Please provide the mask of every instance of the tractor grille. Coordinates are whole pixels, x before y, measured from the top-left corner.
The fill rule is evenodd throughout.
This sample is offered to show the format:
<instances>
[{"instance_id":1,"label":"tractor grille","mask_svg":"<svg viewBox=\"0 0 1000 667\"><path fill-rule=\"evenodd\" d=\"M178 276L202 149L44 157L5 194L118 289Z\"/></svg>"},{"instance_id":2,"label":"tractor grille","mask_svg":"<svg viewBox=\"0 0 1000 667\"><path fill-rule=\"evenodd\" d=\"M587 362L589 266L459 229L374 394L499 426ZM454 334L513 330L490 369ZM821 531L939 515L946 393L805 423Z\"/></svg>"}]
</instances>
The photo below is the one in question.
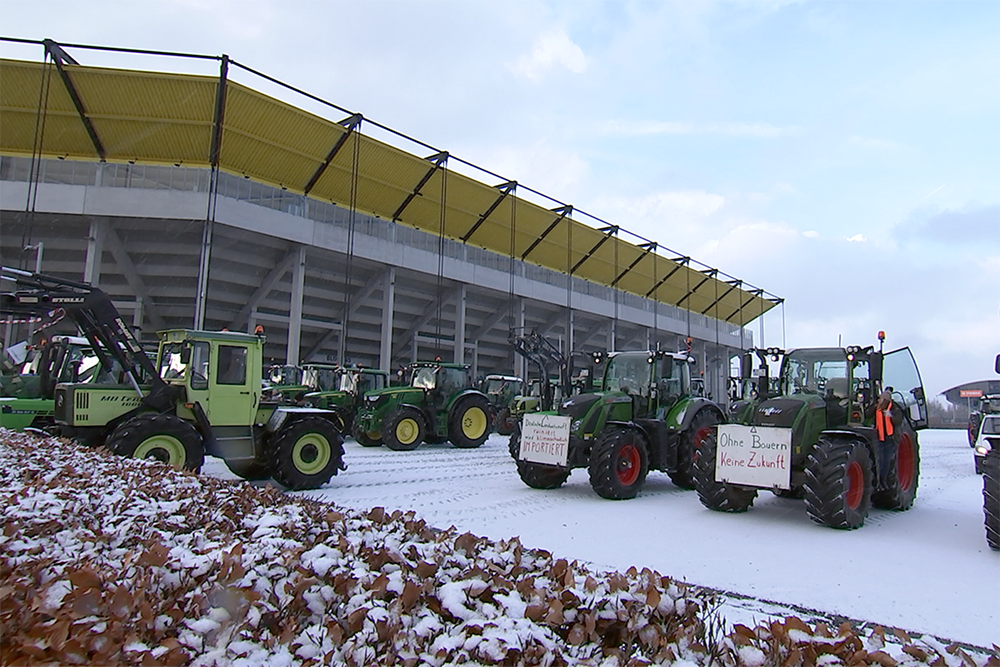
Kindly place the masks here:
<instances>
[{"instance_id":1,"label":"tractor grille","mask_svg":"<svg viewBox=\"0 0 1000 667\"><path fill-rule=\"evenodd\" d=\"M801 400L789 399L770 399L758 406L753 416L753 423L759 426L778 427L791 427L803 404Z\"/></svg>"}]
</instances>

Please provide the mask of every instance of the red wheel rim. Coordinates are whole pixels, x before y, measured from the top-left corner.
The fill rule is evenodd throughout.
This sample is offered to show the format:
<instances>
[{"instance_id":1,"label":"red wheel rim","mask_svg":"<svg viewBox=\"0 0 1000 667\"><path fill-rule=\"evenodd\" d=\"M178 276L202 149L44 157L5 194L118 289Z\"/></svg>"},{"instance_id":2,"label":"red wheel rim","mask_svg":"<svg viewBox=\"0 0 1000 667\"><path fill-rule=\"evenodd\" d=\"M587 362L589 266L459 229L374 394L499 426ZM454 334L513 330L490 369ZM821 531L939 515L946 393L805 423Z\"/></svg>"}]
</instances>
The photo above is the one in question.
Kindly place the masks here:
<instances>
[{"instance_id":1,"label":"red wheel rim","mask_svg":"<svg viewBox=\"0 0 1000 667\"><path fill-rule=\"evenodd\" d=\"M903 435L900 441L896 459L897 473L900 489L904 491L908 491L914 483L916 463L915 462L915 449L909 433Z\"/></svg>"},{"instance_id":2,"label":"red wheel rim","mask_svg":"<svg viewBox=\"0 0 1000 667\"><path fill-rule=\"evenodd\" d=\"M638 448L631 444L626 444L620 450L617 462L616 471L619 482L625 486L630 486L635 483L639 476L641 461Z\"/></svg>"},{"instance_id":3,"label":"red wheel rim","mask_svg":"<svg viewBox=\"0 0 1000 667\"><path fill-rule=\"evenodd\" d=\"M710 432L712 427L707 426L700 429L695 433L694 437L693 442L695 449L700 448L703 442Z\"/></svg>"},{"instance_id":4,"label":"red wheel rim","mask_svg":"<svg viewBox=\"0 0 1000 667\"><path fill-rule=\"evenodd\" d=\"M864 494L863 481L863 471L860 463L856 461L852 461L849 465L847 471L847 477L848 487L846 495L847 506L852 510L858 509Z\"/></svg>"}]
</instances>

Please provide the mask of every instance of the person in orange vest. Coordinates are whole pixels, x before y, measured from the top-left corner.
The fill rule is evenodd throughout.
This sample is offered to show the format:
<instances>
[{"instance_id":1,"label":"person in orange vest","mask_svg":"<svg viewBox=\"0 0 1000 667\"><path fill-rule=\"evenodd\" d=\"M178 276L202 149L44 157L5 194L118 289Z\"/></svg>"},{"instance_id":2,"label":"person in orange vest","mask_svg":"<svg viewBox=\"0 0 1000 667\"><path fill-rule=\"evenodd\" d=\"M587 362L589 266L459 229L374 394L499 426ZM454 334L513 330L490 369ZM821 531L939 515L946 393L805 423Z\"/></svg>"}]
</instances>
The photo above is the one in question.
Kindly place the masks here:
<instances>
[{"instance_id":1,"label":"person in orange vest","mask_svg":"<svg viewBox=\"0 0 1000 667\"><path fill-rule=\"evenodd\" d=\"M880 442L884 442L888 438L892 436L894 432L894 428L892 420L892 387L886 387L884 391L879 395L876 405L875 418L876 433Z\"/></svg>"}]
</instances>

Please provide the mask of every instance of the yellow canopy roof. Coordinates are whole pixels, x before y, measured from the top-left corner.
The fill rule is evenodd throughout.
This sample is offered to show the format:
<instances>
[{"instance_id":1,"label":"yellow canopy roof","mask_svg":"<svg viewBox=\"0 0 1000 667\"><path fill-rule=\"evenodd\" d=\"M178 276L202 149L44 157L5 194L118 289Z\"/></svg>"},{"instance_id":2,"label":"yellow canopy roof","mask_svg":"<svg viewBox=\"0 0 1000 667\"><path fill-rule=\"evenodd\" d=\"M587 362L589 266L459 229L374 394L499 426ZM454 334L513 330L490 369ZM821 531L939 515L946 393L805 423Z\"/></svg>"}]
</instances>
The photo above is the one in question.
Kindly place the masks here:
<instances>
[{"instance_id":1,"label":"yellow canopy roof","mask_svg":"<svg viewBox=\"0 0 1000 667\"><path fill-rule=\"evenodd\" d=\"M444 152L422 157L361 133L365 120L354 114L336 123L223 77L80 66L57 57L50 63L0 59L0 151L4 154L70 159L211 166L347 207L508 256L739 325L749 323L781 301L710 268L697 269L688 257L665 257L654 242L637 238L638 244L621 237L630 233L611 224L596 228L572 218L572 206L549 209L518 196L515 182L486 184L448 167L451 156ZM221 58L224 67L239 64ZM36 143L36 127L43 129Z\"/></svg>"}]
</instances>

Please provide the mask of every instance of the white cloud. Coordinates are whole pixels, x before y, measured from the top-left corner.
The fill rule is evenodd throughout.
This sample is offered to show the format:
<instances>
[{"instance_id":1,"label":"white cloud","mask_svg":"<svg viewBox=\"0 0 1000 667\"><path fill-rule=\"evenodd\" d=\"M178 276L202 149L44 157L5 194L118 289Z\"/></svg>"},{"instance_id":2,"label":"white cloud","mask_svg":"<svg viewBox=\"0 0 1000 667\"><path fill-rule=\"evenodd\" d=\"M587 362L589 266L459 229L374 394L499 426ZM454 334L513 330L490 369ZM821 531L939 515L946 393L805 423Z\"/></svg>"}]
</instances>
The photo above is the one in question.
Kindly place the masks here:
<instances>
[{"instance_id":1,"label":"white cloud","mask_svg":"<svg viewBox=\"0 0 1000 667\"><path fill-rule=\"evenodd\" d=\"M540 36L536 41L531 54L521 57L517 62L514 69L530 79L537 81L544 77L549 71L561 66L576 74L581 74L586 71L588 62L587 58L582 49L570 39L568 35L562 30L554 30Z\"/></svg>"},{"instance_id":2,"label":"white cloud","mask_svg":"<svg viewBox=\"0 0 1000 667\"><path fill-rule=\"evenodd\" d=\"M859 233L845 239L849 242L859 242L863 243L869 241L863 234Z\"/></svg>"},{"instance_id":3,"label":"white cloud","mask_svg":"<svg viewBox=\"0 0 1000 667\"><path fill-rule=\"evenodd\" d=\"M741 137L774 138L789 136L800 136L804 130L797 126L777 126L761 122L694 123L670 121L630 121L614 120L606 123L601 128L604 133L612 135L642 136L647 135L715 135Z\"/></svg>"},{"instance_id":4,"label":"white cloud","mask_svg":"<svg viewBox=\"0 0 1000 667\"><path fill-rule=\"evenodd\" d=\"M819 232L812 230L807 231L803 232L803 236L807 237L808 238L819 238L820 236Z\"/></svg>"}]
</instances>

